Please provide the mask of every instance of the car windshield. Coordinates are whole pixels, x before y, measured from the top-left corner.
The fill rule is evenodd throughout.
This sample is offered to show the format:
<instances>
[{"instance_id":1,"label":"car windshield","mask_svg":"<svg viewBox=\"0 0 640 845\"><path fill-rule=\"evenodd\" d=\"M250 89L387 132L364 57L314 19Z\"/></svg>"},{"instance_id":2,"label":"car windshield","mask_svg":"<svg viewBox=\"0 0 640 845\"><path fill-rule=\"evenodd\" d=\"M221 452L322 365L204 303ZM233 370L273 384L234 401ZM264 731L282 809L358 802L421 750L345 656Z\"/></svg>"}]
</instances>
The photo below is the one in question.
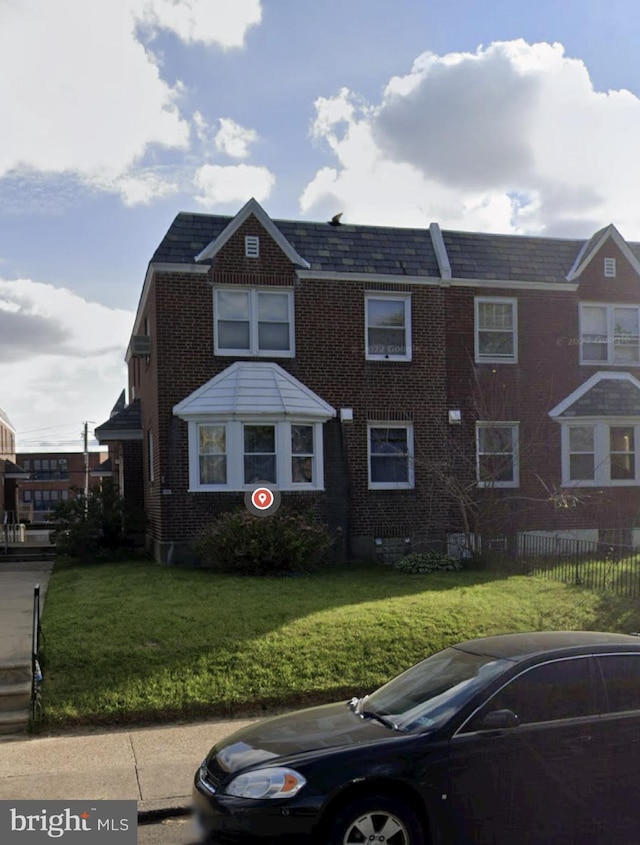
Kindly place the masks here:
<instances>
[{"instance_id":1,"label":"car windshield","mask_svg":"<svg viewBox=\"0 0 640 845\"><path fill-rule=\"evenodd\" d=\"M430 657L406 671L358 703L357 711L363 715L374 714L384 717L398 730L407 731L439 727L447 721L480 689L512 665L509 660L469 653L456 648L449 648Z\"/></svg>"}]
</instances>

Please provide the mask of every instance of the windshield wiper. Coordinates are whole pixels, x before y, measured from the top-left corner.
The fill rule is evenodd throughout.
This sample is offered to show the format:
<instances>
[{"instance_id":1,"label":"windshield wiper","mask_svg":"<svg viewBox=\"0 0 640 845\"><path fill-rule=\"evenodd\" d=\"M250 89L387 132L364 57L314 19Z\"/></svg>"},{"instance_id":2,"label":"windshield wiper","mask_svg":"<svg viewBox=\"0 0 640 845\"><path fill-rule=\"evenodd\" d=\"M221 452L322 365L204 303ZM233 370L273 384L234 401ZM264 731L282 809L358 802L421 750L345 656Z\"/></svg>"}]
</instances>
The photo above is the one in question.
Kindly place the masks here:
<instances>
[{"instance_id":1,"label":"windshield wiper","mask_svg":"<svg viewBox=\"0 0 640 845\"><path fill-rule=\"evenodd\" d=\"M359 714L362 718L366 718L375 720L379 722L385 726L399 732L400 728L396 724L386 717L374 711L361 710Z\"/></svg>"}]
</instances>

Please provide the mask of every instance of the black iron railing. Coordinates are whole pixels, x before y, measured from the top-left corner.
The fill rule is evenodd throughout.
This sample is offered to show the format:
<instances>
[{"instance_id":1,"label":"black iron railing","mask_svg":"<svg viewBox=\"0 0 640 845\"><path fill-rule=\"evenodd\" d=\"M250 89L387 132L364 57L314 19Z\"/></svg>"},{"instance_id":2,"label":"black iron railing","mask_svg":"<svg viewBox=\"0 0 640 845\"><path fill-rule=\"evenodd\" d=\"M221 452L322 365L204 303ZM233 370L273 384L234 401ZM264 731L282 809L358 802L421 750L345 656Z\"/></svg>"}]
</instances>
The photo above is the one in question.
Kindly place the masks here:
<instances>
[{"instance_id":1,"label":"black iron railing","mask_svg":"<svg viewBox=\"0 0 640 845\"><path fill-rule=\"evenodd\" d=\"M41 641L43 638L40 620L40 584L36 584L34 588L33 605L32 636L32 651L31 655L32 673L31 704L31 717L32 725L36 724L40 721L42 714L42 710L40 690L41 683L43 678L41 666Z\"/></svg>"}]
</instances>

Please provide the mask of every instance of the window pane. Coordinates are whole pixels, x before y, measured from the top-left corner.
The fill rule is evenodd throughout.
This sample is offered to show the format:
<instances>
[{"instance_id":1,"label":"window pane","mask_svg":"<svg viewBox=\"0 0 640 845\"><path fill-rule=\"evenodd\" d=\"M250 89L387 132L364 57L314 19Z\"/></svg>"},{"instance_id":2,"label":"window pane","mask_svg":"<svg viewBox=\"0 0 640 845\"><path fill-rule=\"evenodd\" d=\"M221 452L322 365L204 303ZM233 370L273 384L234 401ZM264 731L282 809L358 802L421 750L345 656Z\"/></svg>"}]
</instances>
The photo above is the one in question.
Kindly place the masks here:
<instances>
[{"instance_id":1,"label":"window pane","mask_svg":"<svg viewBox=\"0 0 640 845\"><path fill-rule=\"evenodd\" d=\"M302 455L312 455L314 450L313 447L313 426L301 425L291 425L291 435L292 453Z\"/></svg>"},{"instance_id":2,"label":"window pane","mask_svg":"<svg viewBox=\"0 0 640 845\"><path fill-rule=\"evenodd\" d=\"M405 305L404 301L388 299L367 299L368 323L369 327L405 327Z\"/></svg>"},{"instance_id":3,"label":"window pane","mask_svg":"<svg viewBox=\"0 0 640 845\"><path fill-rule=\"evenodd\" d=\"M229 320L249 320L249 292L243 292L224 290L218 291L218 318Z\"/></svg>"},{"instance_id":4,"label":"window pane","mask_svg":"<svg viewBox=\"0 0 640 845\"><path fill-rule=\"evenodd\" d=\"M377 328L370 328L368 335L368 353L371 355L406 355L405 330L401 329Z\"/></svg>"},{"instance_id":5,"label":"window pane","mask_svg":"<svg viewBox=\"0 0 640 845\"><path fill-rule=\"evenodd\" d=\"M375 455L406 454L408 449L407 444L407 428L373 428L370 430L371 444L371 454Z\"/></svg>"},{"instance_id":6,"label":"window pane","mask_svg":"<svg viewBox=\"0 0 640 845\"><path fill-rule=\"evenodd\" d=\"M492 453L513 453L513 429L509 426L483 426L478 429L480 450L481 452Z\"/></svg>"},{"instance_id":7,"label":"window pane","mask_svg":"<svg viewBox=\"0 0 640 845\"><path fill-rule=\"evenodd\" d=\"M583 335L602 335L606 341L607 330L607 311L606 307L592 306L583 306L581 314L581 326Z\"/></svg>"},{"instance_id":8,"label":"window pane","mask_svg":"<svg viewBox=\"0 0 640 845\"><path fill-rule=\"evenodd\" d=\"M479 315L479 328L484 329L490 328L497 329L513 329L513 308L512 303L484 302L480 302L478 311Z\"/></svg>"},{"instance_id":9,"label":"window pane","mask_svg":"<svg viewBox=\"0 0 640 845\"><path fill-rule=\"evenodd\" d=\"M609 708L610 712L618 712L640 709L640 657L633 655L613 655L598 658L606 686Z\"/></svg>"},{"instance_id":10,"label":"window pane","mask_svg":"<svg viewBox=\"0 0 640 845\"><path fill-rule=\"evenodd\" d=\"M259 323L258 328L258 341L260 350L284 350L288 351L290 348L290 328L288 323L270 323Z\"/></svg>"},{"instance_id":11,"label":"window pane","mask_svg":"<svg viewBox=\"0 0 640 845\"><path fill-rule=\"evenodd\" d=\"M586 361L606 361L608 356L608 348L606 338L602 342L589 340L589 342L583 342L583 359Z\"/></svg>"},{"instance_id":12,"label":"window pane","mask_svg":"<svg viewBox=\"0 0 640 845\"><path fill-rule=\"evenodd\" d=\"M226 456L222 455L207 454L200 456L200 484L226 484Z\"/></svg>"},{"instance_id":13,"label":"window pane","mask_svg":"<svg viewBox=\"0 0 640 845\"><path fill-rule=\"evenodd\" d=\"M594 480L594 458L593 454L572 454L570 457L570 480Z\"/></svg>"},{"instance_id":14,"label":"window pane","mask_svg":"<svg viewBox=\"0 0 640 845\"><path fill-rule=\"evenodd\" d=\"M248 322L237 322L233 321L229 322L221 320L217 323L218 335L218 348L223 349L231 349L248 350L250 345L250 331Z\"/></svg>"},{"instance_id":15,"label":"window pane","mask_svg":"<svg viewBox=\"0 0 640 845\"><path fill-rule=\"evenodd\" d=\"M218 426L200 426L199 430L200 438L200 443L199 450L201 455L208 454L226 454L226 430L223 424Z\"/></svg>"},{"instance_id":16,"label":"window pane","mask_svg":"<svg viewBox=\"0 0 640 845\"><path fill-rule=\"evenodd\" d=\"M614 334L616 338L626 336L638 338L638 310L635 308L614 308Z\"/></svg>"},{"instance_id":17,"label":"window pane","mask_svg":"<svg viewBox=\"0 0 640 845\"><path fill-rule=\"evenodd\" d=\"M593 452L594 444L594 428L591 426L571 426L569 432L570 452Z\"/></svg>"},{"instance_id":18,"label":"window pane","mask_svg":"<svg viewBox=\"0 0 640 845\"><path fill-rule=\"evenodd\" d=\"M371 482L376 483L407 483L409 480L408 465L408 460L406 456L379 456L371 455Z\"/></svg>"},{"instance_id":19,"label":"window pane","mask_svg":"<svg viewBox=\"0 0 640 845\"><path fill-rule=\"evenodd\" d=\"M297 483L309 483L313 482L313 457L303 457L294 455L292 458L292 482Z\"/></svg>"},{"instance_id":20,"label":"window pane","mask_svg":"<svg viewBox=\"0 0 640 845\"><path fill-rule=\"evenodd\" d=\"M479 459L480 481L489 482L514 482L514 463L512 455L497 455L488 454L481 455Z\"/></svg>"},{"instance_id":21,"label":"window pane","mask_svg":"<svg viewBox=\"0 0 640 845\"><path fill-rule=\"evenodd\" d=\"M262 321L289 322L289 296L286 294L274 294L258 293L258 320Z\"/></svg>"},{"instance_id":22,"label":"window pane","mask_svg":"<svg viewBox=\"0 0 640 845\"><path fill-rule=\"evenodd\" d=\"M267 481L275 484L277 482L276 473L276 460L275 455L259 455L251 454L244 457L244 479L246 484L249 484L261 481Z\"/></svg>"},{"instance_id":23,"label":"window pane","mask_svg":"<svg viewBox=\"0 0 640 845\"><path fill-rule=\"evenodd\" d=\"M492 332L480 331L478 340L479 344L479 351L481 355L490 356L497 356L512 357L514 348L513 345L513 332Z\"/></svg>"},{"instance_id":24,"label":"window pane","mask_svg":"<svg viewBox=\"0 0 640 845\"><path fill-rule=\"evenodd\" d=\"M638 344L630 345L623 345L616 343L615 346L615 361L619 363L629 363L627 362L635 363L640 360L640 350Z\"/></svg>"},{"instance_id":25,"label":"window pane","mask_svg":"<svg viewBox=\"0 0 640 845\"><path fill-rule=\"evenodd\" d=\"M248 425L244 427L244 449L245 453L275 453L275 427L271 425L269 426L250 426Z\"/></svg>"},{"instance_id":26,"label":"window pane","mask_svg":"<svg viewBox=\"0 0 640 845\"><path fill-rule=\"evenodd\" d=\"M610 450L613 452L634 452L634 428L629 426L610 426Z\"/></svg>"},{"instance_id":27,"label":"window pane","mask_svg":"<svg viewBox=\"0 0 640 845\"><path fill-rule=\"evenodd\" d=\"M558 661L531 669L510 683L501 691L483 708L484 713L495 710L507 709L517 714L520 724L550 721L591 715L588 658L579 658L570 660Z\"/></svg>"}]
</instances>

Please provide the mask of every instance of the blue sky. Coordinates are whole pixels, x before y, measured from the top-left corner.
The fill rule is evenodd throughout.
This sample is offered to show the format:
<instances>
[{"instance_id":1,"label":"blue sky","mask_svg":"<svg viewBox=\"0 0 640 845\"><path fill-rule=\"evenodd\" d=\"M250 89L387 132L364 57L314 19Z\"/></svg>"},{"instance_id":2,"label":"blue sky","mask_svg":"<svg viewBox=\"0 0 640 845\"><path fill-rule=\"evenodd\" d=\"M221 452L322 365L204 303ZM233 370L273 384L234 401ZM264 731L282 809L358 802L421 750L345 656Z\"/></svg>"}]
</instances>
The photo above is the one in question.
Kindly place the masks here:
<instances>
[{"instance_id":1,"label":"blue sky","mask_svg":"<svg viewBox=\"0 0 640 845\"><path fill-rule=\"evenodd\" d=\"M82 420L103 421L126 381L123 357L148 260L178 210L234 214L253 194L273 217L324 219L340 210L348 222L427 226L433 219L448 228L586 237L602 225L613 221L627 238L640 240L638 148L640 141L640 6L631 0L325 0L320 5L291 0L58 0L0 0L0 404L14 421L22 448L77 449Z\"/></svg>"}]
</instances>

